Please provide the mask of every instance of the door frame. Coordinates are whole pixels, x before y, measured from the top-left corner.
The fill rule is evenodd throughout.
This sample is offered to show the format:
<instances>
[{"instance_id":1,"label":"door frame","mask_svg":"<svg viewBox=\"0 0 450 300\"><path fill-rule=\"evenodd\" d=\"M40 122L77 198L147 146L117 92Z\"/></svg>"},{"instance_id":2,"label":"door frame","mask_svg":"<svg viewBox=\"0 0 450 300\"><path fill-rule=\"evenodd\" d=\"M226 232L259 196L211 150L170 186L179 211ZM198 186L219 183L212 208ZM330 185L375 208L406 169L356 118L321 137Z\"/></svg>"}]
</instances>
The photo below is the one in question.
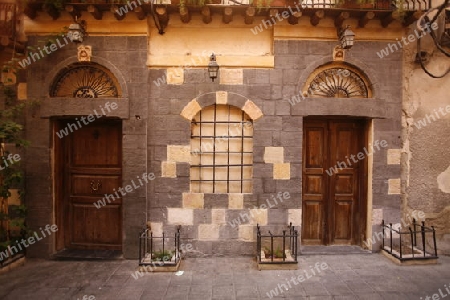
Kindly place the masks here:
<instances>
[{"instance_id":1,"label":"door frame","mask_svg":"<svg viewBox=\"0 0 450 300\"><path fill-rule=\"evenodd\" d=\"M363 247L363 241L366 240L368 215L368 211L369 161L371 161L371 157L366 157L360 162L358 176L358 201L357 206L354 211L353 226L354 230L351 239L351 245L355 245ZM370 119L358 117L338 116L306 116L303 120L303 124L309 121L314 121L316 120L321 122L328 121L350 121L361 122L361 126L359 134L358 149L368 148L369 143L370 131L372 128ZM330 233L328 230L329 226L326 227L321 238L322 240L320 245L332 245ZM303 126L302 147L302 161L305 162L305 146L304 125ZM328 218L331 209L328 201L326 201L324 209L324 218ZM329 176L326 176L326 187L328 188L327 192L329 195L331 187ZM329 135L327 135L325 143L328 151ZM332 217L328 222L334 222L334 214ZM302 207L303 209L303 193L304 191L302 187ZM303 235L300 243L304 244ZM302 175L302 186L305 179ZM304 219L302 211L302 224ZM303 166L302 164L302 173L303 175ZM312 244L306 243L307 246ZM327 158L327 160L327 166L329 163Z\"/></svg>"},{"instance_id":2,"label":"door frame","mask_svg":"<svg viewBox=\"0 0 450 300\"><path fill-rule=\"evenodd\" d=\"M81 116L72 116L74 117L62 118L55 118L51 120L52 128L53 150L54 164L53 175L54 198L53 196L54 208L54 222L57 226L58 230L55 234L55 252L66 249L67 245L70 241L70 235L67 233L70 225L70 221L68 217L69 211L69 195L65 194L66 189L69 185L69 179L70 179L68 166L70 153L67 145L69 141L66 137L60 138L55 134L65 127L67 122L71 121L76 122L75 118ZM123 126L121 119L104 117L94 121L97 123L120 122L122 128ZM124 213L123 204L122 202L121 217L121 247L123 250L124 222ZM120 155L123 155L123 144L121 143ZM122 159L122 170L121 179L123 175L123 156ZM121 136L123 136L123 131Z\"/></svg>"}]
</instances>

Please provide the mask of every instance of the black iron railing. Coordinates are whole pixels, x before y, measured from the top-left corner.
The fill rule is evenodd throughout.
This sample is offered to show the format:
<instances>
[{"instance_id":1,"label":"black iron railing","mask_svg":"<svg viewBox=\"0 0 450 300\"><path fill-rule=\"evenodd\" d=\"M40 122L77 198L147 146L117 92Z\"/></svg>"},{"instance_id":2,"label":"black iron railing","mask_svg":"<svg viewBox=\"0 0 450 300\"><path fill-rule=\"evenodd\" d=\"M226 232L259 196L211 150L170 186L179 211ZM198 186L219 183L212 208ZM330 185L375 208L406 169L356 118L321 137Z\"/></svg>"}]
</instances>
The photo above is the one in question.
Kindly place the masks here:
<instances>
[{"instance_id":1,"label":"black iron railing","mask_svg":"<svg viewBox=\"0 0 450 300\"><path fill-rule=\"evenodd\" d=\"M280 4L280 6L290 6L294 8L296 6L303 9L309 8L318 9L335 9L344 8L365 9L388 10L400 9L399 5L402 5L403 10L409 11L422 10L428 10L431 6L431 0L405 0L402 2L394 0L377 0L369 1L347 0L286 0L284 4ZM250 5L256 3L256 0L222 0L220 4L225 5ZM266 1L271 4L268 6L276 6L284 1Z\"/></svg>"},{"instance_id":2,"label":"black iron railing","mask_svg":"<svg viewBox=\"0 0 450 300\"><path fill-rule=\"evenodd\" d=\"M413 219L412 228L410 225L407 230L402 231L401 228L395 229L391 223L385 224L384 219L382 222L383 236L382 245L382 249L393 256L402 261L407 260L434 259L438 258L437 253L435 230L434 226L428 227L425 226L425 222L418 224L415 219ZM434 244L427 249L427 232L428 236L432 235L432 243ZM386 237L386 229L389 233L390 236Z\"/></svg>"},{"instance_id":3,"label":"black iron railing","mask_svg":"<svg viewBox=\"0 0 450 300\"><path fill-rule=\"evenodd\" d=\"M404 0L403 8L407 11L413 11L420 10L424 11L430 9L431 7L431 0ZM395 0L394 2L394 8L395 6Z\"/></svg>"},{"instance_id":4,"label":"black iron railing","mask_svg":"<svg viewBox=\"0 0 450 300\"><path fill-rule=\"evenodd\" d=\"M343 8L366 9L385 10L389 10L400 9L399 5L402 5L402 9L406 11L425 10L429 9L431 6L431 0L404 0L402 4L398 1L390 0L357 1L357 0L352 1L348 0L305 0L297 2L301 4L302 8L321 8L325 9L330 8Z\"/></svg>"},{"instance_id":5,"label":"black iron railing","mask_svg":"<svg viewBox=\"0 0 450 300\"><path fill-rule=\"evenodd\" d=\"M257 223L257 261L261 264L281 263L288 264L297 264L298 238L298 232L291 223L288 226L288 230L283 230L283 235L275 235L268 231L268 235L262 235L260 225Z\"/></svg>"},{"instance_id":6,"label":"black iron railing","mask_svg":"<svg viewBox=\"0 0 450 300\"><path fill-rule=\"evenodd\" d=\"M139 266L149 266L158 267L175 265L181 260L180 241L180 232L181 226L178 226L176 232L172 237L162 232L162 236L154 236L150 228L144 229L139 235Z\"/></svg>"},{"instance_id":7,"label":"black iron railing","mask_svg":"<svg viewBox=\"0 0 450 300\"><path fill-rule=\"evenodd\" d=\"M270 0L266 1L263 1L265 6L272 7L290 7L294 8L297 6L303 9L307 8L322 9L335 9L344 8L367 9L373 9L392 10L397 9L399 5L403 5L403 10L409 11L422 10L428 10L431 6L431 0L403 0L402 2L394 0L375 0L371 1L347 0L287 0L281 1ZM243 6L254 6L258 5L258 0L206 0L205 5ZM111 0L93 0L92 4L108 4L127 5L126 1L123 2ZM155 0L154 4L174 5L178 5L179 1L177 0ZM68 3L79 4L84 4L84 1L80 0L69 0ZM186 1L186 5L200 5L195 1ZM150 1L145 3L149 5Z\"/></svg>"}]
</instances>

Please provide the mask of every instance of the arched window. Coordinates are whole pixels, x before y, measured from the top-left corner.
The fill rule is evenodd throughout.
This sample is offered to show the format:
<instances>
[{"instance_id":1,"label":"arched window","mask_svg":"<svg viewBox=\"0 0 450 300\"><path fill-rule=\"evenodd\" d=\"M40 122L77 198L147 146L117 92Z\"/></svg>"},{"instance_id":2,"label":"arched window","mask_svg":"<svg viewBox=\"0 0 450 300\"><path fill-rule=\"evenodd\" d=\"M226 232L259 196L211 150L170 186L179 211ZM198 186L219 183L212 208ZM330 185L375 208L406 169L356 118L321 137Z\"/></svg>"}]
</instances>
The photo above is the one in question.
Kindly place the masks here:
<instances>
[{"instance_id":1,"label":"arched window","mask_svg":"<svg viewBox=\"0 0 450 300\"><path fill-rule=\"evenodd\" d=\"M107 69L95 63L75 63L60 71L56 77L50 89L50 97L94 98L107 97L120 97L120 90L117 81L112 73Z\"/></svg>"},{"instance_id":2,"label":"arched window","mask_svg":"<svg viewBox=\"0 0 450 300\"><path fill-rule=\"evenodd\" d=\"M242 110L233 106L227 105L219 105L215 104L204 108L195 115L191 122L191 167L190 171L191 181L191 192L198 193L252 193L252 188L253 140L253 123L249 116Z\"/></svg>"},{"instance_id":3,"label":"arched window","mask_svg":"<svg viewBox=\"0 0 450 300\"><path fill-rule=\"evenodd\" d=\"M306 93L308 97L322 97L345 98L366 98L371 97L371 91L369 88L369 81L363 74L354 68L335 65L330 66L324 66L319 68L311 74L305 85L304 94Z\"/></svg>"}]
</instances>

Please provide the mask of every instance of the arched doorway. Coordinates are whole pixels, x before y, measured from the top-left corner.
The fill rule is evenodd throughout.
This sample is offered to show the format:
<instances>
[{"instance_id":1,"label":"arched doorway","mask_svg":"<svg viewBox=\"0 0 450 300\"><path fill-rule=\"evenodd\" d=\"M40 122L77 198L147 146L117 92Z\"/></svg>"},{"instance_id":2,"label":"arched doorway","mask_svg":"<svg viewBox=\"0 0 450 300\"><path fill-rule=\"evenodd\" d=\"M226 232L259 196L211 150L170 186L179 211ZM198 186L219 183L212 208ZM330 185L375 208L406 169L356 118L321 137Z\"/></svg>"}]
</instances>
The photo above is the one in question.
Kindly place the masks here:
<instances>
[{"instance_id":1,"label":"arched doorway","mask_svg":"<svg viewBox=\"0 0 450 300\"><path fill-rule=\"evenodd\" d=\"M365 233L367 213L367 159L371 154L367 147L368 119L347 116L309 116L303 119L303 156L302 179L302 245L361 245ZM320 67L310 75L302 91L311 98L369 98L372 94L368 80L363 74L353 67L341 64L331 64Z\"/></svg>"},{"instance_id":2,"label":"arched doorway","mask_svg":"<svg viewBox=\"0 0 450 300\"><path fill-rule=\"evenodd\" d=\"M55 77L50 87L49 92L50 97L63 99L69 101L84 101L85 105L92 108L92 112L87 115L72 115L54 120L55 178L55 199L56 221L59 228L56 244L56 250L69 249L122 250L122 199L121 194L117 192L122 184L122 122L118 119L108 118L108 113L116 109L120 101L115 99L121 97L121 89L115 77L107 68L95 63L73 63L60 71ZM106 99L101 105L93 104L92 100L102 98Z\"/></svg>"}]
</instances>

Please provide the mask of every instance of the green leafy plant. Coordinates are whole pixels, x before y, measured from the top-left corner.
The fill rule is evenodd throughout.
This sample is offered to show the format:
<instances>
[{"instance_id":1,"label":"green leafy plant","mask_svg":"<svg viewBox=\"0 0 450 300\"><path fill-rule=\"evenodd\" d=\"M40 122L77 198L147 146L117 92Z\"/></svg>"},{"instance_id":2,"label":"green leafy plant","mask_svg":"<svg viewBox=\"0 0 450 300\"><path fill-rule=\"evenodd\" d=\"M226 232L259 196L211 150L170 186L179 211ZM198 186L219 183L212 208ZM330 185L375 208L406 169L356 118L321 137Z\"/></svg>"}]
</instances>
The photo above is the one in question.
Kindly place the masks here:
<instances>
[{"instance_id":1,"label":"green leafy plant","mask_svg":"<svg viewBox=\"0 0 450 300\"><path fill-rule=\"evenodd\" d=\"M152 254L152 260L155 261L171 261L172 257L173 257L173 253L171 251L165 250L164 251L160 250L158 251L154 251Z\"/></svg>"},{"instance_id":2,"label":"green leafy plant","mask_svg":"<svg viewBox=\"0 0 450 300\"><path fill-rule=\"evenodd\" d=\"M29 144L23 137L23 127L22 123L24 110L28 104L24 101L17 100L16 86L12 77L17 75L19 69L18 60L19 53L13 52L13 56L11 60L4 64L2 68L2 82L0 82L0 100L4 109L0 110L0 248L3 252L9 246L14 246L16 241L26 237L28 233L25 220L26 214L26 207L23 205L10 205L7 200L11 195L11 189L17 189L19 194L19 198L22 199L24 195L24 176L20 162L20 158L12 160L18 153L11 153L12 149L21 149Z\"/></svg>"},{"instance_id":3,"label":"green leafy plant","mask_svg":"<svg viewBox=\"0 0 450 300\"><path fill-rule=\"evenodd\" d=\"M272 253L270 249L268 247L264 246L263 251L266 259L267 258L271 258L273 256L275 258L286 258L286 256L280 248L281 247L277 246L276 250Z\"/></svg>"},{"instance_id":4,"label":"green leafy plant","mask_svg":"<svg viewBox=\"0 0 450 300\"><path fill-rule=\"evenodd\" d=\"M274 0L250 0L250 4L254 5L259 10L263 8L267 8L270 7L273 1Z\"/></svg>"},{"instance_id":5,"label":"green leafy plant","mask_svg":"<svg viewBox=\"0 0 450 300\"><path fill-rule=\"evenodd\" d=\"M269 258L272 254L270 249L268 247L264 247L263 252L264 250L265 258Z\"/></svg>"},{"instance_id":6,"label":"green leafy plant","mask_svg":"<svg viewBox=\"0 0 450 300\"><path fill-rule=\"evenodd\" d=\"M185 9L187 5L188 6L202 7L206 5L206 4L210 4L213 3L213 0L180 0L179 5L180 9Z\"/></svg>"},{"instance_id":7,"label":"green leafy plant","mask_svg":"<svg viewBox=\"0 0 450 300\"><path fill-rule=\"evenodd\" d=\"M25 230L25 216L26 210L20 206L17 211L8 208L8 199L11 195L10 189L18 189L20 198L24 196L23 184L24 178L23 173L20 167L20 161L14 161L6 166L6 163L12 154L6 149L5 144L11 144L16 147L26 146L27 142L20 136L23 130L23 126L15 121L15 119L22 105L15 105L13 103L11 107L0 112L0 163L2 167L0 170L0 198L1 202L0 211L0 240L3 246L9 246L9 240L13 237L21 237ZM17 234L11 234L11 228L18 228ZM11 95L6 87L2 86L5 94ZM11 105L11 99L6 98L5 101L6 105ZM13 219L13 214L17 215Z\"/></svg>"},{"instance_id":8,"label":"green leafy plant","mask_svg":"<svg viewBox=\"0 0 450 300\"><path fill-rule=\"evenodd\" d=\"M274 257L277 258L286 258L286 256L284 252L278 247L277 247L276 251L274 253Z\"/></svg>"},{"instance_id":9,"label":"green leafy plant","mask_svg":"<svg viewBox=\"0 0 450 300\"><path fill-rule=\"evenodd\" d=\"M335 3L337 7L349 7L353 8L362 7L366 5L374 6L376 0L336 0Z\"/></svg>"},{"instance_id":10,"label":"green leafy plant","mask_svg":"<svg viewBox=\"0 0 450 300\"><path fill-rule=\"evenodd\" d=\"M44 5L43 3L44 8L54 8L59 11L60 11L64 10L65 4L71 1L63 0L44 0Z\"/></svg>"},{"instance_id":11,"label":"green leafy plant","mask_svg":"<svg viewBox=\"0 0 450 300\"><path fill-rule=\"evenodd\" d=\"M28 142L22 138L23 126L18 122L25 106L25 103L18 102L15 91L9 86L5 86L4 84L0 86L3 91L6 109L0 111L0 164L6 164L11 153L6 149L5 144L11 144L18 148L28 145ZM0 172L0 197L5 198L11 196L9 189L14 188L20 188L23 182L23 175L20 166L20 162L11 163L9 160L10 164L8 166L4 165Z\"/></svg>"},{"instance_id":12,"label":"green leafy plant","mask_svg":"<svg viewBox=\"0 0 450 300\"><path fill-rule=\"evenodd\" d=\"M52 11L59 12L64 11L67 4L75 3L79 3L86 4L84 3L95 4L103 4L107 3L112 5L117 4L127 4L128 0L20 0L22 4L24 6L35 3L42 3L43 5L44 10L48 11Z\"/></svg>"}]
</instances>

